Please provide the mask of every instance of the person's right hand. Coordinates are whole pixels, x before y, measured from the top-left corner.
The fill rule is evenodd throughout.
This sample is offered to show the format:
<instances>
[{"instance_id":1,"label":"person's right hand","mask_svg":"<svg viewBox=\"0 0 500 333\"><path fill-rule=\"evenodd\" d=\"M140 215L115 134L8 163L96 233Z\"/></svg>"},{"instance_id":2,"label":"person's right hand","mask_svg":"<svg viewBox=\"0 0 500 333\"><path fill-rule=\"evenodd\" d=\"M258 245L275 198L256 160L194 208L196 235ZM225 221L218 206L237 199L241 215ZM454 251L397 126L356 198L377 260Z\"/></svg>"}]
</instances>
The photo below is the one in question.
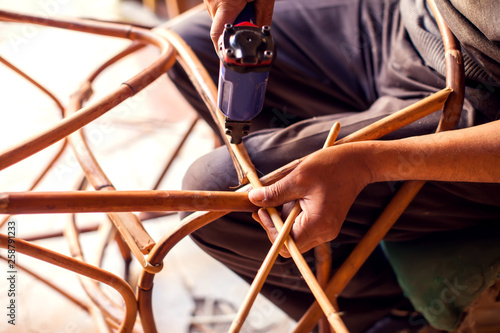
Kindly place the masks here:
<instances>
[{"instance_id":1,"label":"person's right hand","mask_svg":"<svg viewBox=\"0 0 500 333\"><path fill-rule=\"evenodd\" d=\"M371 169L365 161L373 155L370 141L366 141L362 143L346 144L320 150L307 156L291 173L275 183L265 187L253 189L249 192L249 200L254 204L260 207L277 207L298 200L302 210L296 218L290 234L301 252L305 252L321 244L335 239L339 233L342 225L351 206L357 196L366 185L372 182L372 177ZM271 241L273 242L279 234L265 209L260 209L254 217L266 230ZM290 253L283 247L280 254L285 257L289 257ZM283 212L288 211L287 207L283 207Z\"/></svg>"},{"instance_id":2,"label":"person's right hand","mask_svg":"<svg viewBox=\"0 0 500 333\"><path fill-rule=\"evenodd\" d=\"M213 20L210 34L215 48L217 51L217 46L218 40L223 31L225 23L233 23L236 18L241 12L247 3L252 1L242 0L204 0L205 5L209 13ZM271 24L272 15L275 0L256 0L254 1L256 16L256 26L269 25Z\"/></svg>"}]
</instances>

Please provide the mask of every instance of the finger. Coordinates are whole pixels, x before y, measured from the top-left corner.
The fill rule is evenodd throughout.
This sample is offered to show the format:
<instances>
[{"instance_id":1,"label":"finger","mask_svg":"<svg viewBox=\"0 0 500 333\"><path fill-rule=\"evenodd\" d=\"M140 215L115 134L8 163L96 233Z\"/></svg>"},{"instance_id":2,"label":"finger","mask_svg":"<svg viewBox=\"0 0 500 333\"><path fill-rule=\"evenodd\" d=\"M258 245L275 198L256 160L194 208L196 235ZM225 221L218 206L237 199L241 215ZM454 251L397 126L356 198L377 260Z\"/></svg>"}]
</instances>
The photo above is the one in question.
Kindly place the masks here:
<instances>
[{"instance_id":1,"label":"finger","mask_svg":"<svg viewBox=\"0 0 500 333\"><path fill-rule=\"evenodd\" d=\"M271 218L268 213L266 209L262 208L258 210L258 221L266 231L269 239L273 243L277 236L277 232L276 228L275 228Z\"/></svg>"},{"instance_id":2,"label":"finger","mask_svg":"<svg viewBox=\"0 0 500 333\"><path fill-rule=\"evenodd\" d=\"M270 26L271 24L274 6L274 0L255 0L256 25L259 26L267 25Z\"/></svg>"},{"instance_id":3,"label":"finger","mask_svg":"<svg viewBox=\"0 0 500 333\"><path fill-rule=\"evenodd\" d=\"M318 228L320 220L325 218L324 216L318 215L314 218L313 214L312 214L306 210L300 213L297 217L291 231L291 236L295 241L301 253L304 253L323 243L328 242L334 239L338 236L339 228L331 228L324 225Z\"/></svg>"},{"instance_id":4,"label":"finger","mask_svg":"<svg viewBox=\"0 0 500 333\"><path fill-rule=\"evenodd\" d=\"M260 224L262 225L262 222L258 214L258 212L253 212L252 214L252 218Z\"/></svg>"},{"instance_id":5,"label":"finger","mask_svg":"<svg viewBox=\"0 0 500 333\"><path fill-rule=\"evenodd\" d=\"M230 3L222 2L218 9L217 7L213 16L213 20L210 33L213 43L217 50L218 41L223 32L225 24L230 23L232 24L246 5L246 1L234 1Z\"/></svg>"},{"instance_id":6,"label":"finger","mask_svg":"<svg viewBox=\"0 0 500 333\"><path fill-rule=\"evenodd\" d=\"M265 230L271 243L274 243L278 236L278 233L271 218L268 213L266 209L262 208L257 212L253 212L252 216L256 221L260 223ZM280 255L286 258L290 257L289 252L284 245L280 251Z\"/></svg>"},{"instance_id":7,"label":"finger","mask_svg":"<svg viewBox=\"0 0 500 333\"><path fill-rule=\"evenodd\" d=\"M204 0L204 4L207 11L212 19L213 19L215 15L216 9L211 1L207 0Z\"/></svg>"},{"instance_id":8,"label":"finger","mask_svg":"<svg viewBox=\"0 0 500 333\"><path fill-rule=\"evenodd\" d=\"M266 209L262 208L258 210L259 218L261 221L261 225L263 226L267 233L269 239L273 244L278 236L278 232L274 225L274 224L269 214ZM284 245L280 251L280 255L286 258L292 257L291 256L286 247Z\"/></svg>"},{"instance_id":9,"label":"finger","mask_svg":"<svg viewBox=\"0 0 500 333\"><path fill-rule=\"evenodd\" d=\"M291 179L294 177L286 177L281 180L269 186L253 189L249 193L249 200L254 204L261 207L276 207L288 202L295 200L301 197L301 196L295 183L295 187Z\"/></svg>"}]
</instances>

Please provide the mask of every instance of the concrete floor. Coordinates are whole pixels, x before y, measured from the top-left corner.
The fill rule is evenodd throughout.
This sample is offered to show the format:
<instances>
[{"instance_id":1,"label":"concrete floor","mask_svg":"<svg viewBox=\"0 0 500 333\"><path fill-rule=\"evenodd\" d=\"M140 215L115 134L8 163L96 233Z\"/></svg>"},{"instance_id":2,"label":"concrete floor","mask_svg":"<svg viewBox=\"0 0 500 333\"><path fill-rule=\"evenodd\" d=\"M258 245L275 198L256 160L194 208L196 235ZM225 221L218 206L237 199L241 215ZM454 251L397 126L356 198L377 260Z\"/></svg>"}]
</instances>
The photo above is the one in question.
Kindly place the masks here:
<instances>
[{"instance_id":1,"label":"concrete floor","mask_svg":"<svg viewBox=\"0 0 500 333\"><path fill-rule=\"evenodd\" d=\"M106 173L119 190L145 190L151 188L194 113L178 94L165 76L144 91L86 127L86 132L91 146ZM163 271L156 276L154 291L154 309L159 332L197 332L208 331L223 332L246 294L248 287L243 281L197 248L190 239L185 239L167 256ZM124 47L128 42L112 38L91 36L86 34L10 23L0 23L0 55L12 62L44 85L66 104L70 95L91 71ZM17 277L17 318L15 326L8 325L4 313L0 315L0 332L95 332L95 323L88 314L25 272L19 271ZM60 116L52 101L4 66L0 64L0 109L2 113L0 124L0 151L56 123ZM133 7L122 7L118 0L74 1L53 0L19 1L0 0L0 8L45 16L69 16L92 17L110 20L121 20L131 16L145 20L156 20L152 14ZM161 185L160 189L180 189L180 182L187 167L198 157L212 149L213 143L211 132L205 124L199 123ZM57 144L0 172L0 191L25 191L61 145ZM258 297L243 332L289 332L294 323L288 317L264 298ZM156 49L148 48L107 71L96 83L94 100L136 73L155 58ZM36 190L63 191L73 189L81 177L81 171L71 151L67 151ZM38 234L62 230L70 217L66 214L52 215L20 215L12 217L19 239ZM86 296L74 274L17 253L17 262L29 268L85 301ZM152 238L157 240L180 220L176 215L144 223ZM123 271L123 263L117 247L113 244L108 247L103 265L109 271L121 275ZM67 243L63 237L35 242L55 251L69 255ZM96 240L95 233L87 233L80 238L86 255L91 260ZM78 226L92 225L107 218L102 214L79 214ZM1 278L0 283L0 308L9 303L7 279ZM135 260L132 266L132 278L138 275L139 267ZM7 272L7 263L0 261L0 271ZM111 291L110 296L120 302L120 296Z\"/></svg>"}]
</instances>

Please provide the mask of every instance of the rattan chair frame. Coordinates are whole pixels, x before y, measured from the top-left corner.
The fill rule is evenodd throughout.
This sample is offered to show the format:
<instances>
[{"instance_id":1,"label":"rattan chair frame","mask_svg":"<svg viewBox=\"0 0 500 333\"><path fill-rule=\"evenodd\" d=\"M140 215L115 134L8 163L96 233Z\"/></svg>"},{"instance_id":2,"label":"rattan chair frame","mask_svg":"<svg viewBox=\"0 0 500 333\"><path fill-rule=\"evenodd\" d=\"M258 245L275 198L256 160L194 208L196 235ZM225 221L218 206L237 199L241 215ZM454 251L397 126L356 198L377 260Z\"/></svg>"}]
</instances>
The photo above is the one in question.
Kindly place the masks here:
<instances>
[{"instance_id":1,"label":"rattan chair frame","mask_svg":"<svg viewBox=\"0 0 500 333\"><path fill-rule=\"evenodd\" d=\"M302 159L297 160L259 179L243 143L237 145L229 143L223 131L223 116L216 108L217 89L201 64L187 45L171 31L161 27L149 30L129 25L83 20L57 20L0 11L0 20L42 25L96 34L130 39L132 44L100 67L86 80L72 97L66 109L49 91L4 59L0 60L38 87L54 100L64 117L59 123L43 132L0 153L0 171L64 139L63 145L29 190L25 192L0 194L0 214L107 212L111 222L98 226L98 258L102 258L106 245L110 239L117 239L125 261L131 261L130 252L143 267L135 294L124 279L99 268L100 259L91 264L86 262L78 240L79 232L74 222L69 224L66 234L69 241L72 257L65 256L21 239L16 239L16 250L39 259L109 285L121 294L125 302L125 308L117 305L101 292L98 283L81 282L88 295L92 295L90 304L65 296L97 317L102 330L116 329L121 332L131 332L136 327L148 332L157 332L152 309L153 279L162 267L163 259L180 240L203 226L232 211L255 211L256 207L249 202L246 193L250 188L270 184L283 177L295 168ZM233 192L173 191L117 191L101 168L87 144L82 128L143 89L170 68L176 60L183 66L216 121L233 160L242 187ZM284 244L288 249L317 300L298 323L295 332L308 332L317 324L323 313L335 332L347 332L338 313L336 298L425 183L421 181L411 181L404 184L365 236L327 284L318 284L325 278L316 279L288 233L292 222L284 223L274 210L269 211L280 234L281 244L275 245L275 252ZM464 95L464 77L460 46L435 8L433 1L429 1L439 24L445 47L446 87L430 96L334 143L334 145L357 141L377 139L436 111L444 110L437 131L454 129L460 116ZM157 60L142 72L124 83L110 94L90 106L83 106L90 96L92 82L104 69L146 45L155 45L161 52ZM96 191L30 192L58 159L67 146L66 141L72 146L86 178ZM130 211L195 211L156 243L143 227L142 221ZM8 248L8 237L0 234L0 247ZM248 312L252 302L245 302L240 312ZM230 330L236 332L241 326L244 316ZM183 142L198 120L195 119L181 142ZM259 290L255 288L247 298L251 300ZM274 259L264 265L269 268ZM256 283L263 283L264 275ZM329 267L323 270L329 276Z\"/></svg>"}]
</instances>

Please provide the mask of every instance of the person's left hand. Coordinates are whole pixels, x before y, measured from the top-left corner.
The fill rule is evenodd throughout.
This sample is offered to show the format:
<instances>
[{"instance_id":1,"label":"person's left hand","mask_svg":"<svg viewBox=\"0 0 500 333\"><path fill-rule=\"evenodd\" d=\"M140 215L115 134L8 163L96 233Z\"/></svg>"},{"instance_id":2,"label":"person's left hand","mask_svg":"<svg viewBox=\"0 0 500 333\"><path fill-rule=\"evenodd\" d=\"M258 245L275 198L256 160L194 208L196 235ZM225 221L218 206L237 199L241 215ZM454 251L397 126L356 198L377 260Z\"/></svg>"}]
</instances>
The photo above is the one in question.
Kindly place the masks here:
<instances>
[{"instance_id":1,"label":"person's left hand","mask_svg":"<svg viewBox=\"0 0 500 333\"><path fill-rule=\"evenodd\" d=\"M305 252L318 245L336 238L350 207L359 193L372 179L371 171L365 162L364 149L357 149L360 145L345 144L340 146L320 150L305 158L289 175L269 186L251 190L248 197L252 203L261 207L275 207L298 200L302 210L295 220L291 234L301 252ZM266 210L261 208L254 217L266 230L271 241L275 240L278 234ZM288 252L284 247L280 253L283 257L290 257ZM291 209L291 204L286 204L283 209L283 214Z\"/></svg>"}]
</instances>

